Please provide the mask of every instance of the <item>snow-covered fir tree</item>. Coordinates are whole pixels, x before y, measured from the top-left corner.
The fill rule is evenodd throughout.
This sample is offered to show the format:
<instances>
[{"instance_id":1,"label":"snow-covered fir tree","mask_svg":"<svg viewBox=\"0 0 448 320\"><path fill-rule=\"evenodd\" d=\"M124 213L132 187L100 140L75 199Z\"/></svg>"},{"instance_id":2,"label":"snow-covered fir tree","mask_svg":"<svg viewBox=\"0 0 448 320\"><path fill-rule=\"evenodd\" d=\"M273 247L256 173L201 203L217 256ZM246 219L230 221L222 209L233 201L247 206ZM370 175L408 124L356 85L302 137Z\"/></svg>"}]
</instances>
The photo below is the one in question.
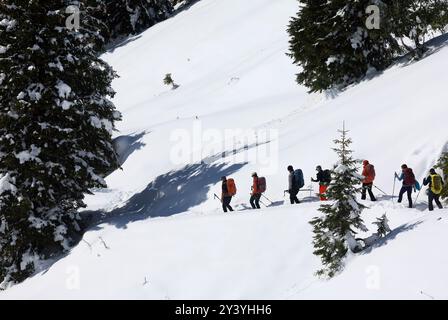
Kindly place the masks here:
<instances>
[{"instance_id":1,"label":"snow-covered fir tree","mask_svg":"<svg viewBox=\"0 0 448 320\"><path fill-rule=\"evenodd\" d=\"M444 29L448 23L448 0L404 0L392 2L390 6L391 14L391 22L393 26L393 31L395 35L403 40L407 38L413 41L414 46L407 45L405 41L401 41L402 46L409 52L413 53L418 58L422 57L426 50L425 43L428 39L429 35L435 31Z\"/></svg>"},{"instance_id":2,"label":"snow-covered fir tree","mask_svg":"<svg viewBox=\"0 0 448 320\"><path fill-rule=\"evenodd\" d=\"M172 74L170 72L168 75L167 73L163 81L165 85L171 85L172 89L174 90L178 88L180 86L176 84L172 78Z\"/></svg>"},{"instance_id":3,"label":"snow-covered fir tree","mask_svg":"<svg viewBox=\"0 0 448 320\"><path fill-rule=\"evenodd\" d=\"M444 185L441 197L446 200L448 201L448 152L444 152L438 161L437 168L441 170L442 170L443 173Z\"/></svg>"},{"instance_id":4,"label":"snow-covered fir tree","mask_svg":"<svg viewBox=\"0 0 448 320\"><path fill-rule=\"evenodd\" d=\"M102 0L106 1L107 9L107 23L112 39L139 33L159 22L164 20L170 16L173 11L173 6L170 0Z\"/></svg>"},{"instance_id":5,"label":"snow-covered fir tree","mask_svg":"<svg viewBox=\"0 0 448 320\"><path fill-rule=\"evenodd\" d=\"M172 76L169 72L168 74L166 74L164 79L163 81L165 85L172 85L174 82L172 78Z\"/></svg>"},{"instance_id":6,"label":"snow-covered fir tree","mask_svg":"<svg viewBox=\"0 0 448 320\"><path fill-rule=\"evenodd\" d=\"M290 22L288 29L290 36L290 56L301 69L297 77L297 82L306 86L312 91L321 91L333 88L343 87L357 81L373 70L383 70L389 66L400 49L397 41L391 34L387 17L388 7L383 1L359 0L355 1L333 0L301 0L301 9L298 13ZM376 4L380 9L380 29L368 29L366 22L369 17L365 9L372 4Z\"/></svg>"},{"instance_id":7,"label":"snow-covered fir tree","mask_svg":"<svg viewBox=\"0 0 448 320\"><path fill-rule=\"evenodd\" d=\"M4 287L9 282L21 282L34 271L37 262L69 248L81 231L82 227L77 209L84 207L84 194L94 187L105 187L104 174L117 166L117 157L112 145L111 135L115 122L121 117L109 99L114 93L110 85L116 75L109 65L97 57L97 50L102 40L98 32L101 28L88 12L94 8L96 1L42 0L1 0L0 5L0 281ZM80 5L81 15L79 30L66 28L66 21L68 16L65 11L68 5Z\"/></svg>"},{"instance_id":8,"label":"snow-covered fir tree","mask_svg":"<svg viewBox=\"0 0 448 320\"><path fill-rule=\"evenodd\" d=\"M354 237L356 228L367 232L360 215L365 206L357 202L357 195L360 191L360 187L363 177L358 174L357 162L353 159L350 147L352 140L347 136L348 132L345 128L339 131L341 135L340 138L335 140L336 148L333 149L337 153L339 160L334 169L332 175L332 181L326 194L329 203L321 205L319 210L325 215L314 218L310 223L312 224L314 233L313 242L315 250L314 254L320 257L324 267L316 273L320 276L332 277L337 273L342 270L345 257L349 248L355 248L357 245Z\"/></svg>"},{"instance_id":9,"label":"snow-covered fir tree","mask_svg":"<svg viewBox=\"0 0 448 320\"><path fill-rule=\"evenodd\" d=\"M171 4L172 2L173 7L179 8L183 8L187 6L191 5L196 2L201 0L170 0Z\"/></svg>"},{"instance_id":10,"label":"snow-covered fir tree","mask_svg":"<svg viewBox=\"0 0 448 320\"><path fill-rule=\"evenodd\" d=\"M389 221L385 213L382 217L379 218L378 217L376 222L372 222L377 226L377 233L378 237L385 237L388 233L392 232L391 231L389 224Z\"/></svg>"}]
</instances>

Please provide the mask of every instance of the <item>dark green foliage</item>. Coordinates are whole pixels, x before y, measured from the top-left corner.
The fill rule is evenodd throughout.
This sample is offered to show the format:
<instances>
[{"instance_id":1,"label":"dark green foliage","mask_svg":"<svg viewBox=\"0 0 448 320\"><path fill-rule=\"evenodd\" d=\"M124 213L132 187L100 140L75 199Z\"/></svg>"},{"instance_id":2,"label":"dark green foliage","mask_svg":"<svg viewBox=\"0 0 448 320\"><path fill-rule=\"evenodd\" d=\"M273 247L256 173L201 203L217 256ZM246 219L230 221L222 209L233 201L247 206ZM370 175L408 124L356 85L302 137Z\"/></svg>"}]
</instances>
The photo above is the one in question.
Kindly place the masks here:
<instances>
[{"instance_id":1,"label":"dark green foliage","mask_svg":"<svg viewBox=\"0 0 448 320\"><path fill-rule=\"evenodd\" d=\"M436 30L443 30L448 23L448 0L403 0L401 1L391 1L390 9L394 35L401 39L410 38L414 44L414 48L402 42L402 45L410 52L420 59L427 50L425 43L432 32Z\"/></svg>"},{"instance_id":2,"label":"dark green foliage","mask_svg":"<svg viewBox=\"0 0 448 320\"><path fill-rule=\"evenodd\" d=\"M446 153L443 153L438 161L437 168L443 171L444 189L443 187L442 196L441 194L442 199L448 200L448 152L444 152Z\"/></svg>"},{"instance_id":3,"label":"dark green foliage","mask_svg":"<svg viewBox=\"0 0 448 320\"><path fill-rule=\"evenodd\" d=\"M156 23L164 20L170 16L173 10L172 3L168 0L101 0L106 2L107 10L107 18L106 22L112 39L139 33L152 26Z\"/></svg>"},{"instance_id":4,"label":"dark green foliage","mask_svg":"<svg viewBox=\"0 0 448 320\"><path fill-rule=\"evenodd\" d=\"M333 142L338 146L333 150L338 154L339 162L335 167L332 174L332 181L326 194L330 202L322 205L319 210L325 215L316 217L310 222L313 226L314 238L313 242L315 250L314 254L319 256L322 260L323 268L316 273L320 276L332 277L343 269L343 260L347 253L348 249L354 245L354 239L355 229L366 230L362 220L360 214L365 207L356 201L356 197L360 190L360 185L363 178L356 173L358 169L356 162L352 157L352 152L350 149L351 139L347 137L347 130L340 131L341 137Z\"/></svg>"},{"instance_id":5,"label":"dark green foliage","mask_svg":"<svg viewBox=\"0 0 448 320\"><path fill-rule=\"evenodd\" d=\"M366 9L373 2L368 0L351 1L333 0L308 0L301 1L302 5L298 15L291 20L288 29L290 36L290 55L296 64L300 66L301 70L297 76L297 82L306 86L312 91L321 91L333 88L343 87L357 81L363 77L371 70L382 70L388 67L399 50L399 46L389 31L390 27L387 22L387 5L379 1L376 1L382 12L380 29L369 30L366 25L367 18Z\"/></svg>"},{"instance_id":6,"label":"dark green foliage","mask_svg":"<svg viewBox=\"0 0 448 320\"><path fill-rule=\"evenodd\" d=\"M401 1L383 0L357 0L353 1L333 0L301 0L301 9L298 13L290 22L288 29L290 37L290 50L289 55L300 68L297 78L297 82L309 88L311 92L343 88L362 79L371 71L380 71L386 69L398 55L404 52L410 52L417 57L422 57L426 50L425 43L434 30L442 30L448 25L448 0L405 0ZM365 26L370 14L365 11L371 4L379 7L381 16L379 29L370 29ZM407 39L411 39L414 45L409 45Z\"/></svg>"},{"instance_id":7,"label":"dark green foliage","mask_svg":"<svg viewBox=\"0 0 448 320\"><path fill-rule=\"evenodd\" d=\"M164 77L164 81L163 79L165 85L172 85L174 82L172 78L172 76L169 72L169 74L166 74L165 79Z\"/></svg>"},{"instance_id":8,"label":"dark green foliage","mask_svg":"<svg viewBox=\"0 0 448 320\"><path fill-rule=\"evenodd\" d=\"M388 223L390 223L389 222L387 217L385 213L381 218L377 218L377 222L373 222L373 224L377 225L377 234L379 237L383 237L387 236L387 234L391 232L391 230Z\"/></svg>"},{"instance_id":9,"label":"dark green foliage","mask_svg":"<svg viewBox=\"0 0 448 320\"><path fill-rule=\"evenodd\" d=\"M22 281L33 272L39 260L68 249L82 230L77 209L84 207L83 200L85 194L92 188L106 186L102 177L113 168L118 167L117 158L112 146L111 135L115 121L121 117L108 98L115 95L110 85L116 75L109 65L98 58L97 50L103 46L103 40L99 33L101 22L86 13L96 9L96 1L40 0L1 0L0 9L0 43L3 47L0 51L0 279L4 284ZM66 27L66 6L79 3L81 11L81 29L69 31Z\"/></svg>"}]
</instances>

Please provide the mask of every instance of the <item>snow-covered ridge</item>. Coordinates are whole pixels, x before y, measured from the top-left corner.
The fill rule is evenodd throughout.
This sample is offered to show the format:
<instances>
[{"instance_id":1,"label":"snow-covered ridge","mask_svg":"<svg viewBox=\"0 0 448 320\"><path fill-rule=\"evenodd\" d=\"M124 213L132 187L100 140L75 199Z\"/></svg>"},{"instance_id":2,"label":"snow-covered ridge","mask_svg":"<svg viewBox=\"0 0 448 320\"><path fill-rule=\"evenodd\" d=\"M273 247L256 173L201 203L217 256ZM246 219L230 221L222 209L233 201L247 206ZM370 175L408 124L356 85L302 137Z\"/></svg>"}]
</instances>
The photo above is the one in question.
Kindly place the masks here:
<instances>
[{"instance_id":1,"label":"snow-covered ridge","mask_svg":"<svg viewBox=\"0 0 448 320\"><path fill-rule=\"evenodd\" d=\"M110 189L98 191L87 198L89 207L102 222L90 230L69 255L54 263L46 273L42 273L0 294L0 299L21 298L118 298L141 299L260 298L277 299L340 298L384 298L437 299L448 298L447 258L440 253L447 240L447 210L427 213L423 192L416 210L405 209L378 192L380 201L362 213L370 234L375 231L374 220L386 212L393 232L369 251L349 257L345 272L331 281L320 281L313 275L321 262L313 255L311 226L307 222L317 214L319 204L314 197L305 198L305 203L295 207L283 202L287 181L286 165L291 164L304 170L307 186L316 165L331 167L336 159L331 147L344 120L350 131L356 158L371 160L377 171L376 186L392 195L393 174L404 162L413 168L418 178L422 179L448 143L446 128L447 103L448 63L448 37L442 37L434 42L433 54L416 63L396 65L380 75L353 87L333 98L306 94L308 89L295 85L296 68L285 54L288 48L286 25L297 10L297 0L202 0L173 18L157 25L104 56L120 75L113 85L117 93L114 101L123 114L123 121L119 124L123 167L106 178ZM183 130L192 134L198 127L202 133L209 129L275 130L276 136L270 143L251 148L273 160L268 167L254 161L232 163L232 155L209 162L172 163L173 132ZM246 210L253 170L267 177L268 185L267 195L275 205L257 212ZM240 212L224 215L212 194L220 192L219 180L222 175L233 176L239 191L232 203ZM192 143L191 159L201 159L210 156ZM161 81L170 72L179 88L173 91ZM106 218L101 218L101 211L112 211ZM8 187L7 178L2 178L1 186ZM268 149L277 144L273 155Z\"/></svg>"}]
</instances>

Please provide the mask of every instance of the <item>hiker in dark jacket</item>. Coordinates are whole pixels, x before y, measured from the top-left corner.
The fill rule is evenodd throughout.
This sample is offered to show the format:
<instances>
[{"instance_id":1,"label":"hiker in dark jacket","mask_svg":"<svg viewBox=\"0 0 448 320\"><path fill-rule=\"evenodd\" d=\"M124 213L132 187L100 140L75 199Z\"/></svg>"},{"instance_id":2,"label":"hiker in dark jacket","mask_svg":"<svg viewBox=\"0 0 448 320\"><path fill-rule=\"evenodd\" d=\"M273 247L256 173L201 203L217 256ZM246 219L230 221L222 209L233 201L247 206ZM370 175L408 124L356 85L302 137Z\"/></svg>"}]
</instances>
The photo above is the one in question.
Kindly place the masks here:
<instances>
[{"instance_id":1,"label":"hiker in dark jacket","mask_svg":"<svg viewBox=\"0 0 448 320\"><path fill-rule=\"evenodd\" d=\"M428 191L427 189L428 199L428 205L429 211L433 211L434 209L433 202L435 201L439 209L443 209L443 207L440 201L440 198L443 186L443 180L441 176L437 174L434 168L432 168L428 177L423 180L423 185L426 186L428 185ZM439 184L440 189L433 185L433 181L436 179L440 179L439 182L440 186Z\"/></svg>"},{"instance_id":2,"label":"hiker in dark jacket","mask_svg":"<svg viewBox=\"0 0 448 320\"><path fill-rule=\"evenodd\" d=\"M228 187L227 184L227 179L225 176L221 178L222 182L222 198L221 196L222 203L222 207L224 212L227 212L227 210L234 211L230 204L232 197L229 193Z\"/></svg>"},{"instance_id":3,"label":"hiker in dark jacket","mask_svg":"<svg viewBox=\"0 0 448 320\"><path fill-rule=\"evenodd\" d=\"M414 187L415 187L416 183L415 176L412 169L410 168L405 164L401 165L402 172L399 176L396 172L395 175L395 179L396 177L399 181L403 181L403 184L399 194L398 203L402 203L403 196L406 192L407 194L409 204L409 208L413 208L412 193Z\"/></svg>"},{"instance_id":4,"label":"hiker in dark jacket","mask_svg":"<svg viewBox=\"0 0 448 320\"><path fill-rule=\"evenodd\" d=\"M325 195L326 192L331 182L331 174L329 170L323 170L321 166L320 165L316 167L317 175L317 179L310 178L312 182L319 182L319 190L320 200L322 201L326 201L327 199Z\"/></svg>"},{"instance_id":5,"label":"hiker in dark jacket","mask_svg":"<svg viewBox=\"0 0 448 320\"><path fill-rule=\"evenodd\" d=\"M289 171L288 182L288 191L290 196L290 200L291 204L299 204L300 202L297 196L299 192L298 184L299 184L295 177L293 165L292 167L291 165L287 167L288 173Z\"/></svg>"}]
</instances>

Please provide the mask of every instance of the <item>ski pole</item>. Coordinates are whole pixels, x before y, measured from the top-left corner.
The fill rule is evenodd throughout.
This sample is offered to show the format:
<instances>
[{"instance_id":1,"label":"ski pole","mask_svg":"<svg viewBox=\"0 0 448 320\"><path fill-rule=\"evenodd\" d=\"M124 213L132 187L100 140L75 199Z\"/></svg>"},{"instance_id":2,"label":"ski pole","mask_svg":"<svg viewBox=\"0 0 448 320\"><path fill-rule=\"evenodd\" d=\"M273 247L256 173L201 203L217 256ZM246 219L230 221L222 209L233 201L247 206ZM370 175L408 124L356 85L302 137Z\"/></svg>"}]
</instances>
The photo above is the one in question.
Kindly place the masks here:
<instances>
[{"instance_id":1,"label":"ski pole","mask_svg":"<svg viewBox=\"0 0 448 320\"><path fill-rule=\"evenodd\" d=\"M393 189L392 198L392 202L394 202L395 191L396 181L396 174L395 172L394 178Z\"/></svg>"},{"instance_id":2,"label":"ski pole","mask_svg":"<svg viewBox=\"0 0 448 320\"><path fill-rule=\"evenodd\" d=\"M273 204L273 202L263 194L261 194L262 196L272 204Z\"/></svg>"},{"instance_id":3,"label":"ski pole","mask_svg":"<svg viewBox=\"0 0 448 320\"><path fill-rule=\"evenodd\" d=\"M420 189L418 193L414 202L416 205L417 203L417 201L421 192L422 188L421 186Z\"/></svg>"},{"instance_id":4,"label":"ski pole","mask_svg":"<svg viewBox=\"0 0 448 320\"><path fill-rule=\"evenodd\" d=\"M414 202L416 205L417 203L417 201L419 197L421 190L422 189L420 189Z\"/></svg>"},{"instance_id":5,"label":"ski pole","mask_svg":"<svg viewBox=\"0 0 448 320\"><path fill-rule=\"evenodd\" d=\"M382 190L375 185L374 186L374 187L384 194L387 195L387 193Z\"/></svg>"}]
</instances>

